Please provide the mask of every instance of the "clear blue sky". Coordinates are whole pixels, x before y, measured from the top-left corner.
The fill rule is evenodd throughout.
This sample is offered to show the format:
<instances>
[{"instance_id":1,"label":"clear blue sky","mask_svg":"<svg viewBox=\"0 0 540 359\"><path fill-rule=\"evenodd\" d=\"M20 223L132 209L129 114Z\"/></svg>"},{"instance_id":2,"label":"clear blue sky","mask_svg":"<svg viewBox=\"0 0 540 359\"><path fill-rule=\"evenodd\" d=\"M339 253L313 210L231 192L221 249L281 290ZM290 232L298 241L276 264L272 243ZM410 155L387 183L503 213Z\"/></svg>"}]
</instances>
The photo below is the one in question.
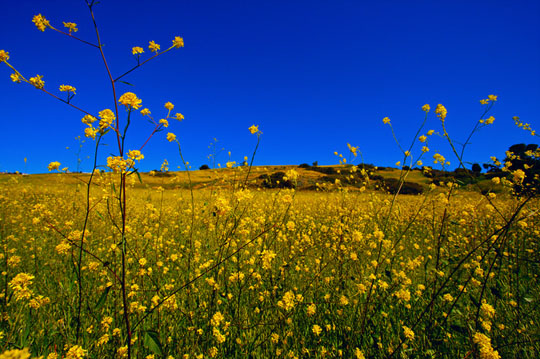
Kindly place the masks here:
<instances>
[{"instance_id":1,"label":"clear blue sky","mask_svg":"<svg viewBox=\"0 0 540 359\"><path fill-rule=\"evenodd\" d=\"M136 86L119 85L119 92L134 91L158 119L165 111L163 104L170 100L186 118L181 124L172 120L170 128L154 137L144 150L143 171L155 169L166 157L174 170L180 163L175 146L165 140L166 131L177 133L187 159L195 169L206 162L214 136L225 149L218 159L223 165L228 159L226 152L231 150L233 161L250 155L257 140L247 129L257 123L263 133L255 165L312 163L331 164L338 162L332 152L347 153L347 142L359 147L367 163L389 166L402 158L382 117L390 116L399 140L408 143L424 117L420 107L428 102L433 109L440 102L448 108L448 130L457 141L463 141L483 111L478 101L491 93L500 96L494 109L495 123L476 136L465 157L471 162L487 162L490 155L502 156L509 146L518 142L537 143L536 138L515 127L511 117L516 115L538 129L538 108L540 96L540 1L294 1L207 1L203 0L161 1L102 1L94 9L111 69L118 75L135 64L130 48L142 45L148 57L148 41L153 40L167 48L175 35L184 37L185 47L163 55L124 78ZM58 94L58 85L69 84L78 88L73 103L93 113L113 106L113 98L98 51L49 29L42 33L31 22L33 15L40 13L61 29L63 20L78 23L80 38L96 41L88 9L83 0L5 1L0 12L0 48L10 52L10 63L26 76L44 75L45 88ZM10 69L0 63L0 104L1 112L0 171L47 172L47 163L57 160L74 171L77 157L75 137L84 134L80 113L28 85L10 82ZM128 136L128 148L138 148L152 128L141 116L136 118ZM430 159L436 149L456 163L444 141L432 137ZM101 151L103 164L107 155L116 151L115 139L110 135ZM89 170L91 146L87 143L82 150L82 170ZM433 113L425 130L441 128Z\"/></svg>"}]
</instances>

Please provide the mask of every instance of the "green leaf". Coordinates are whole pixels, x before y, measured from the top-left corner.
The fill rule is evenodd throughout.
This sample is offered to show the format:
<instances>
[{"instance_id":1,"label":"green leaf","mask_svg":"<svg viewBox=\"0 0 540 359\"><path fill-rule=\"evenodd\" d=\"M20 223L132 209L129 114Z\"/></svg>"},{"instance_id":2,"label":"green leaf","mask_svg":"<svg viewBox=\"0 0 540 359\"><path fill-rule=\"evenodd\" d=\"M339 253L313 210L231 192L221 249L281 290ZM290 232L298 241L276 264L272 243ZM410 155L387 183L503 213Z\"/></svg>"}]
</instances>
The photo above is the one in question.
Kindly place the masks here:
<instances>
[{"instance_id":1,"label":"green leaf","mask_svg":"<svg viewBox=\"0 0 540 359\"><path fill-rule=\"evenodd\" d=\"M135 172L141 184L143 183L140 173L137 171Z\"/></svg>"},{"instance_id":2,"label":"green leaf","mask_svg":"<svg viewBox=\"0 0 540 359\"><path fill-rule=\"evenodd\" d=\"M159 334L155 331L150 330L145 332L144 340L144 344L155 354L162 356L163 356L163 352L161 344L159 338Z\"/></svg>"},{"instance_id":3,"label":"green leaf","mask_svg":"<svg viewBox=\"0 0 540 359\"><path fill-rule=\"evenodd\" d=\"M136 86L132 84L125 81L119 80L118 81L118 82L123 83L127 85L135 87Z\"/></svg>"},{"instance_id":4,"label":"green leaf","mask_svg":"<svg viewBox=\"0 0 540 359\"><path fill-rule=\"evenodd\" d=\"M107 287L100 297L97 303L96 302L95 310L97 311L101 309L105 302L109 292L112 287Z\"/></svg>"}]
</instances>

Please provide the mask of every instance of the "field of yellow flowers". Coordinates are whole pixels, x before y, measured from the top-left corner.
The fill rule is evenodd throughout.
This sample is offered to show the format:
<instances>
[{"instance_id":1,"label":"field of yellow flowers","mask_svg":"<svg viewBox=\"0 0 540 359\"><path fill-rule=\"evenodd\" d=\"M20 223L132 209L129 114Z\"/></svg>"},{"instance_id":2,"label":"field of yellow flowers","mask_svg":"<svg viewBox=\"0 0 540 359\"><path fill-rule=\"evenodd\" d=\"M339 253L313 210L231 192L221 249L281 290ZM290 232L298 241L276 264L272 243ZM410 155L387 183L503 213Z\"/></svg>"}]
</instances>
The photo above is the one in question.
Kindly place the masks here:
<instances>
[{"instance_id":1,"label":"field of yellow flowers","mask_svg":"<svg viewBox=\"0 0 540 359\"><path fill-rule=\"evenodd\" d=\"M452 185L434 186L423 195L392 195L369 190L352 192L344 188L325 191L261 190L252 186L236 186L233 169L221 185L198 190L169 189L167 184L178 182L177 175L153 181L160 185L134 187L139 179L128 180L125 227L123 231L115 173L98 172L91 187L87 213L86 186L67 174L51 174L37 186L32 176L3 175L0 179L0 261L2 270L0 282L0 358L127 358L130 337L130 357L140 358L537 358L540 352L539 333L539 222L537 198L518 198L505 193L487 195L461 190ZM124 273L120 245L127 245Z\"/></svg>"}]
</instances>

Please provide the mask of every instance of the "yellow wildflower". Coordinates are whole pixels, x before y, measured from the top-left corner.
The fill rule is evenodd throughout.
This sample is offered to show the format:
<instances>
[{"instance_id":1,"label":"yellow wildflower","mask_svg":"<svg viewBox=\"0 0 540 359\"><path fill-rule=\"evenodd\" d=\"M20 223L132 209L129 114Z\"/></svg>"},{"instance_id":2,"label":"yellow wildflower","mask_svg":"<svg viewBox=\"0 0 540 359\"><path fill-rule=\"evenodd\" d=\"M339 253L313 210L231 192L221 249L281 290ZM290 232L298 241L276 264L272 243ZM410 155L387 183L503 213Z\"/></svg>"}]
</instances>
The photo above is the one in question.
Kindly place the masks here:
<instances>
[{"instance_id":1,"label":"yellow wildflower","mask_svg":"<svg viewBox=\"0 0 540 359\"><path fill-rule=\"evenodd\" d=\"M100 130L104 130L110 126L111 126L113 122L115 119L115 114L109 109L105 109L99 112L99 116L101 119L99 123L100 129Z\"/></svg>"},{"instance_id":2,"label":"yellow wildflower","mask_svg":"<svg viewBox=\"0 0 540 359\"><path fill-rule=\"evenodd\" d=\"M133 47L132 50L132 54L135 55L139 55L143 53L144 53L144 49L141 47Z\"/></svg>"},{"instance_id":3,"label":"yellow wildflower","mask_svg":"<svg viewBox=\"0 0 540 359\"><path fill-rule=\"evenodd\" d=\"M134 93L130 92L125 92L119 99L119 103L123 104L128 110L132 108L135 109L139 109L141 106L142 100L138 98L137 97Z\"/></svg>"},{"instance_id":4,"label":"yellow wildflower","mask_svg":"<svg viewBox=\"0 0 540 359\"><path fill-rule=\"evenodd\" d=\"M182 37L176 36L173 40L173 46L176 48L184 47L184 41Z\"/></svg>"},{"instance_id":5,"label":"yellow wildflower","mask_svg":"<svg viewBox=\"0 0 540 359\"><path fill-rule=\"evenodd\" d=\"M84 116L81 121L85 124L90 125L96 121L97 119L93 116L89 114L88 114Z\"/></svg>"},{"instance_id":6,"label":"yellow wildflower","mask_svg":"<svg viewBox=\"0 0 540 359\"><path fill-rule=\"evenodd\" d=\"M19 83L21 82L21 77L18 73L14 73L10 75L10 79L14 82Z\"/></svg>"},{"instance_id":7,"label":"yellow wildflower","mask_svg":"<svg viewBox=\"0 0 540 359\"><path fill-rule=\"evenodd\" d=\"M61 164L60 163L60 162L55 161L50 163L49 162L48 169L49 171L58 170Z\"/></svg>"},{"instance_id":8,"label":"yellow wildflower","mask_svg":"<svg viewBox=\"0 0 540 359\"><path fill-rule=\"evenodd\" d=\"M409 340L413 340L415 335L413 331L409 328L406 326L402 326L402 327L404 331L404 336Z\"/></svg>"},{"instance_id":9,"label":"yellow wildflower","mask_svg":"<svg viewBox=\"0 0 540 359\"><path fill-rule=\"evenodd\" d=\"M424 104L426 105L422 106L422 110L427 113L428 112L430 111L430 105L428 104Z\"/></svg>"},{"instance_id":10,"label":"yellow wildflower","mask_svg":"<svg viewBox=\"0 0 540 359\"><path fill-rule=\"evenodd\" d=\"M180 113L176 113L175 117L178 121L182 121L184 118L184 116Z\"/></svg>"},{"instance_id":11,"label":"yellow wildflower","mask_svg":"<svg viewBox=\"0 0 540 359\"><path fill-rule=\"evenodd\" d=\"M488 95L488 98L489 100L494 102L497 101L497 96L495 95Z\"/></svg>"},{"instance_id":12,"label":"yellow wildflower","mask_svg":"<svg viewBox=\"0 0 540 359\"><path fill-rule=\"evenodd\" d=\"M166 139L167 137L167 141L172 142L176 140L176 135L173 133L168 133Z\"/></svg>"},{"instance_id":13,"label":"yellow wildflower","mask_svg":"<svg viewBox=\"0 0 540 359\"><path fill-rule=\"evenodd\" d=\"M41 14L38 14L33 17L32 21L39 30L43 32L45 31L46 27L51 27L49 21L44 18Z\"/></svg>"},{"instance_id":14,"label":"yellow wildflower","mask_svg":"<svg viewBox=\"0 0 540 359\"><path fill-rule=\"evenodd\" d=\"M163 125L163 127L167 128L169 125L168 121L165 119L160 119L159 124Z\"/></svg>"},{"instance_id":15,"label":"yellow wildflower","mask_svg":"<svg viewBox=\"0 0 540 359\"><path fill-rule=\"evenodd\" d=\"M38 89L43 89L44 85L44 81L42 79L43 76L41 75L36 75L35 77L31 77L29 80L29 81L32 85Z\"/></svg>"},{"instance_id":16,"label":"yellow wildflower","mask_svg":"<svg viewBox=\"0 0 540 359\"><path fill-rule=\"evenodd\" d=\"M317 336L319 336L322 331L322 329L319 325L315 324L314 324L312 328L312 332Z\"/></svg>"},{"instance_id":17,"label":"yellow wildflower","mask_svg":"<svg viewBox=\"0 0 540 359\"><path fill-rule=\"evenodd\" d=\"M160 49L160 45L155 43L154 41L150 41L149 43L149 47L150 51L155 52L157 53Z\"/></svg>"},{"instance_id":18,"label":"yellow wildflower","mask_svg":"<svg viewBox=\"0 0 540 359\"><path fill-rule=\"evenodd\" d=\"M24 348L20 350L18 349L8 350L1 354L0 355L0 359L29 359L31 355L29 352L28 348Z\"/></svg>"},{"instance_id":19,"label":"yellow wildflower","mask_svg":"<svg viewBox=\"0 0 540 359\"><path fill-rule=\"evenodd\" d=\"M445 107L441 104L438 104L436 108L435 112L440 119L443 120L445 119L447 115L447 111Z\"/></svg>"},{"instance_id":20,"label":"yellow wildflower","mask_svg":"<svg viewBox=\"0 0 540 359\"><path fill-rule=\"evenodd\" d=\"M4 50L0 50L0 63L4 62L8 60L9 60L9 54L8 52Z\"/></svg>"},{"instance_id":21,"label":"yellow wildflower","mask_svg":"<svg viewBox=\"0 0 540 359\"><path fill-rule=\"evenodd\" d=\"M72 92L74 95L76 92L76 88L72 86L68 85L60 85L59 90L59 91L64 92Z\"/></svg>"},{"instance_id":22,"label":"yellow wildflower","mask_svg":"<svg viewBox=\"0 0 540 359\"><path fill-rule=\"evenodd\" d=\"M388 117L384 117L386 118L383 118L383 123L386 124L390 123L390 119Z\"/></svg>"},{"instance_id":23,"label":"yellow wildflower","mask_svg":"<svg viewBox=\"0 0 540 359\"><path fill-rule=\"evenodd\" d=\"M170 111L174 109L174 104L170 103L172 102L169 102L165 103L164 107Z\"/></svg>"},{"instance_id":24,"label":"yellow wildflower","mask_svg":"<svg viewBox=\"0 0 540 359\"><path fill-rule=\"evenodd\" d=\"M65 359L81 359L85 357L87 352L86 350L82 349L82 347L78 345L73 345L68 351L65 356Z\"/></svg>"},{"instance_id":25,"label":"yellow wildflower","mask_svg":"<svg viewBox=\"0 0 540 359\"><path fill-rule=\"evenodd\" d=\"M419 137L419 141L421 142L425 142L427 139L427 137L423 135Z\"/></svg>"},{"instance_id":26,"label":"yellow wildflower","mask_svg":"<svg viewBox=\"0 0 540 359\"><path fill-rule=\"evenodd\" d=\"M72 22L63 22L64 27L68 28L70 34L73 30L73 32L77 32L78 31L77 24Z\"/></svg>"},{"instance_id":27,"label":"yellow wildflower","mask_svg":"<svg viewBox=\"0 0 540 359\"><path fill-rule=\"evenodd\" d=\"M251 125L253 126L249 127L249 130L251 134L255 134L259 132L258 125L257 126L255 125Z\"/></svg>"}]
</instances>

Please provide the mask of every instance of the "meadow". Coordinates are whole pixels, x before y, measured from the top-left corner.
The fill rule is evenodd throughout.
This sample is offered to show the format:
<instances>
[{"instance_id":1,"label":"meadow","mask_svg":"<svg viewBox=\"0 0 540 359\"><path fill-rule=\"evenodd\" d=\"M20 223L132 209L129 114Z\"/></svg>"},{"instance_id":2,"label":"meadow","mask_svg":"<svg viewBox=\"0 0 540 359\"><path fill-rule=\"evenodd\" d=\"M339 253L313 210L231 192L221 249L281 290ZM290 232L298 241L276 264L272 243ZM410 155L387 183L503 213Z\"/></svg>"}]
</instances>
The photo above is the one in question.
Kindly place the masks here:
<instances>
[{"instance_id":1,"label":"meadow","mask_svg":"<svg viewBox=\"0 0 540 359\"><path fill-rule=\"evenodd\" d=\"M247 186L242 186L246 168L212 171L212 186L192 191L179 187L187 173L170 173L170 177L129 177L125 230L127 249L125 278L121 278L122 213L117 209L118 189L114 186L116 173L100 172L91 186L89 219L86 215L86 174L1 175L0 220L2 275L1 350L29 348L34 358L103 358L128 357L121 284L124 280L131 334L131 356L138 358L326 358L473 358L536 358L539 352L538 203L534 198L517 198L508 191L488 196L450 184L432 186L422 195L391 195L368 187L364 192L343 186L325 190L261 189L255 182L264 169L254 168ZM195 171L193 177L209 175L207 171ZM87 234L80 236L85 220Z\"/></svg>"},{"instance_id":2,"label":"meadow","mask_svg":"<svg viewBox=\"0 0 540 359\"><path fill-rule=\"evenodd\" d=\"M165 161L160 170L142 174L139 168L147 145L156 133L185 118L170 101L164 104L166 116L154 117L134 92L119 93L120 79L157 57L184 46L184 39L177 35L165 50L152 40L146 50L136 45L131 52L137 64L119 76L110 71L93 13L96 1L86 0L96 33L95 41L78 38L75 22L52 23L39 13L32 20L38 31L53 31L96 50L112 88L109 106L95 114L73 100L77 88L62 83L57 90L46 87L42 75L26 76L5 49L0 49L0 63L10 68L13 85L31 87L79 112L86 141L94 146L89 173L71 173L57 161L50 162L48 174L0 174L0 359L163 358L169 359L236 358L510 358L531 359L540 357L539 204L540 149L518 144L519 153L507 152L503 164L493 156L486 172L468 170L464 149L478 130L495 122L490 112L498 96L492 95L480 100L484 110L465 143L454 142L445 127L447 111L443 104L422 106L425 117L408 147L400 145L388 116L381 121L389 127L404 159L393 168L378 169L359 160L360 149L348 144L349 154L337 154L336 166L253 166L262 133L256 124L246 129L258 140L250 160L246 156L242 165L229 161L222 169L191 171L175 133L167 132L166 140L177 147L184 171L170 172ZM134 147L127 133L136 116L152 124L146 141ZM448 143L456 170L451 173L433 168L449 169L450 163L440 152L429 152L428 141L435 134ZM437 117L439 131L424 129L429 116ZM533 129L514 117L517 126L537 136ZM423 166L421 160L434 162L434 168ZM105 137L112 146L104 148Z\"/></svg>"}]
</instances>

